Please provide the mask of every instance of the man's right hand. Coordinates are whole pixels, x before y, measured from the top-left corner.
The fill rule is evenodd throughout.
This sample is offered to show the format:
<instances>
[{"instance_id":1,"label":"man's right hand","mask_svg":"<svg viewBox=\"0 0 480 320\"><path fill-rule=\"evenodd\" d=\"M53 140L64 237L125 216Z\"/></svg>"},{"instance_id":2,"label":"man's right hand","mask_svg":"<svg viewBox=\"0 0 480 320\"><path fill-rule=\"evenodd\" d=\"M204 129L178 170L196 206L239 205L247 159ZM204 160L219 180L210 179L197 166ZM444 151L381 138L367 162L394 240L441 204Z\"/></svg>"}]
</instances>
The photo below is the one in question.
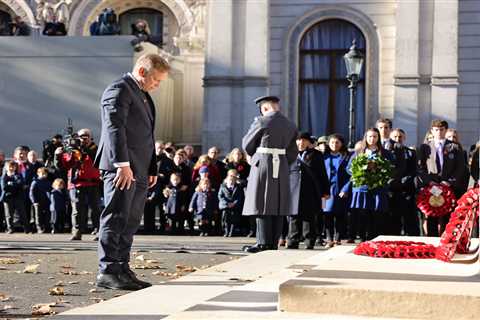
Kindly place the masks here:
<instances>
[{"instance_id":1,"label":"man's right hand","mask_svg":"<svg viewBox=\"0 0 480 320\"><path fill-rule=\"evenodd\" d=\"M136 181L133 175L133 172L129 166L125 166L123 167L118 167L116 175L113 181L115 185L116 188L118 188L123 191L125 187L129 190L131 186L132 182Z\"/></svg>"}]
</instances>

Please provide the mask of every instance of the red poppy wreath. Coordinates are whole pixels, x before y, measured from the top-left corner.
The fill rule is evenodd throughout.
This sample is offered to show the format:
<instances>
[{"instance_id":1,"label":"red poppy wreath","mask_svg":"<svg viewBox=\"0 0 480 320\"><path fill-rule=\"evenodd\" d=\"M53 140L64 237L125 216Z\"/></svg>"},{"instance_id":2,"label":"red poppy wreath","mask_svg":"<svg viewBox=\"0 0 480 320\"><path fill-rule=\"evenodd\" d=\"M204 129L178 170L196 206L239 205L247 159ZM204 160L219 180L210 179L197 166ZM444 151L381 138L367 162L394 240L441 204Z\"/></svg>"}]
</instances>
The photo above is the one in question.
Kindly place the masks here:
<instances>
[{"instance_id":1,"label":"red poppy wreath","mask_svg":"<svg viewBox=\"0 0 480 320\"><path fill-rule=\"evenodd\" d=\"M422 213L427 217L439 217L447 215L452 212L455 207L456 201L452 188L446 185L441 184L437 184L431 183L431 184L421 189L417 197L417 206Z\"/></svg>"}]
</instances>

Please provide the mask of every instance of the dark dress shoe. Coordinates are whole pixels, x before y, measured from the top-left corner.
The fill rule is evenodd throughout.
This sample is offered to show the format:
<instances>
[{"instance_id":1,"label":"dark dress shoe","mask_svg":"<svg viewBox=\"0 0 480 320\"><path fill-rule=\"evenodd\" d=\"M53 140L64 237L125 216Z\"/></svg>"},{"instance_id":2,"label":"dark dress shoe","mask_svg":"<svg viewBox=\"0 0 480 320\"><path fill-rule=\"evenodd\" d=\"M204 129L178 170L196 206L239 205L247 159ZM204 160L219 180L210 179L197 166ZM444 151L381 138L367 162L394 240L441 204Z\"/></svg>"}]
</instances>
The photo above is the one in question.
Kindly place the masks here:
<instances>
[{"instance_id":1,"label":"dark dress shoe","mask_svg":"<svg viewBox=\"0 0 480 320\"><path fill-rule=\"evenodd\" d=\"M299 244L297 243L288 243L287 241L286 248L287 249L299 249Z\"/></svg>"},{"instance_id":2,"label":"dark dress shoe","mask_svg":"<svg viewBox=\"0 0 480 320\"><path fill-rule=\"evenodd\" d=\"M125 273L131 280L144 288L151 287L152 285L151 283L144 281L141 280L137 278L136 274L130 269L129 269L125 271Z\"/></svg>"},{"instance_id":3,"label":"dark dress shoe","mask_svg":"<svg viewBox=\"0 0 480 320\"><path fill-rule=\"evenodd\" d=\"M251 253L256 253L267 250L267 247L265 245L261 245L257 244L256 245L250 246L244 246L242 249L243 251Z\"/></svg>"},{"instance_id":4,"label":"dark dress shoe","mask_svg":"<svg viewBox=\"0 0 480 320\"><path fill-rule=\"evenodd\" d=\"M129 290L133 291L143 289L140 285L132 281L128 275L122 273L120 274L108 274L98 273L96 281L96 286L102 288L118 290Z\"/></svg>"}]
</instances>

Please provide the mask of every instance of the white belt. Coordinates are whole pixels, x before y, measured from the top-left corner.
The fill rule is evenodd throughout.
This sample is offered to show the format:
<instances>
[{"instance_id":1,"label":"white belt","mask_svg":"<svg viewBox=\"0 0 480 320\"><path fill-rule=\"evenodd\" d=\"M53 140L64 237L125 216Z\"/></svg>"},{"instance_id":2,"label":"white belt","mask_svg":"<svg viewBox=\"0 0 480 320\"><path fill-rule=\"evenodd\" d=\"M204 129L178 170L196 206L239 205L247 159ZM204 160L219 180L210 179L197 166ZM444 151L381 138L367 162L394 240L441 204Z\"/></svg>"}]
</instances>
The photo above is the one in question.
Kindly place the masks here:
<instances>
[{"instance_id":1,"label":"white belt","mask_svg":"<svg viewBox=\"0 0 480 320\"><path fill-rule=\"evenodd\" d=\"M278 179L280 166L280 160L279 155L283 155L287 154L285 149L271 148L262 147L258 147L256 151L257 153L264 154L271 154L272 156L273 175L273 179Z\"/></svg>"}]
</instances>

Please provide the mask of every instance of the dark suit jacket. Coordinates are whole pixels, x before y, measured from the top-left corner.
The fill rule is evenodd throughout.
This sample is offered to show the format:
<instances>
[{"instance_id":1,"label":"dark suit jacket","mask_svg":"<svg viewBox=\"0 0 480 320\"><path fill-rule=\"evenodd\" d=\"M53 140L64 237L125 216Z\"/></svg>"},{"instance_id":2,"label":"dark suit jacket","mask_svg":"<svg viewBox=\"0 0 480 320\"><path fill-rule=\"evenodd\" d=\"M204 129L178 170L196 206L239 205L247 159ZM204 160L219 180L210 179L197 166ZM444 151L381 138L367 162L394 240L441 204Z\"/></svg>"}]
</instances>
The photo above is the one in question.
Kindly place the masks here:
<instances>
[{"instance_id":1,"label":"dark suit jacket","mask_svg":"<svg viewBox=\"0 0 480 320\"><path fill-rule=\"evenodd\" d=\"M429 144L422 144L417 153L417 174L416 181L417 187L422 187L433 181L439 183L443 181L448 182L453 188L457 197L461 196L465 190L465 173L467 169L467 165L465 162L463 151L459 145L453 142L447 140L443 148L443 157L444 161L441 173L436 172L434 157L435 149L433 143Z\"/></svg>"},{"instance_id":2,"label":"dark suit jacket","mask_svg":"<svg viewBox=\"0 0 480 320\"><path fill-rule=\"evenodd\" d=\"M155 110L153 102L149 94L142 91L129 75L124 75L121 79L117 80L104 91L101 101L101 109L102 131L98 150L94 164L101 170L110 171L117 170L113 163L129 162L135 176L144 177L157 175L157 170L154 143Z\"/></svg>"}]
</instances>

